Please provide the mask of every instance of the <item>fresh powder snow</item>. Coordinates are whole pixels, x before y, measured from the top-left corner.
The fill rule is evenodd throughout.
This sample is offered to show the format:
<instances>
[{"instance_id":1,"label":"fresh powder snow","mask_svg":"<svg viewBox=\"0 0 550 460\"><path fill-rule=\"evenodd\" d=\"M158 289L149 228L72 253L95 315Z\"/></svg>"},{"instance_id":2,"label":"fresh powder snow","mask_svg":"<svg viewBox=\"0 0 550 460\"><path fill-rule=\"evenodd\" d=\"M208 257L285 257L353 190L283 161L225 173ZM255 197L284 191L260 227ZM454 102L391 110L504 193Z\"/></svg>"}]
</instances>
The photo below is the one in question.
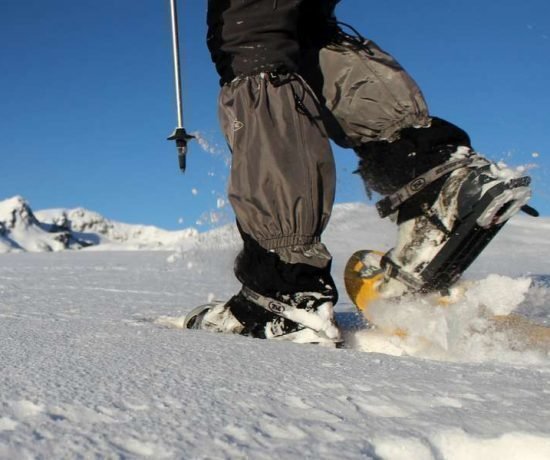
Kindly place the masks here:
<instances>
[{"instance_id":1,"label":"fresh powder snow","mask_svg":"<svg viewBox=\"0 0 550 460\"><path fill-rule=\"evenodd\" d=\"M464 276L469 285L464 296L451 306L435 306L424 299L373 306L372 315L385 331L397 328L408 331L404 338L367 328L346 297L341 276L348 257L358 248L390 249L396 228L389 222L380 220L372 207L359 204L337 205L324 241L334 254L334 273L341 295L337 316L345 331L348 349L333 349L182 329L183 316L195 306L213 299L226 299L240 288L232 275L233 260L240 246L237 230L232 224L203 234L195 231L171 232L107 222L97 214L82 210L58 210L34 213L21 197L0 203L0 279L0 459L71 458L295 459L546 460L550 458L550 353L544 342L527 342L517 328L497 327L490 318L512 312L530 325L550 326L550 219L515 216Z\"/></svg>"}]
</instances>

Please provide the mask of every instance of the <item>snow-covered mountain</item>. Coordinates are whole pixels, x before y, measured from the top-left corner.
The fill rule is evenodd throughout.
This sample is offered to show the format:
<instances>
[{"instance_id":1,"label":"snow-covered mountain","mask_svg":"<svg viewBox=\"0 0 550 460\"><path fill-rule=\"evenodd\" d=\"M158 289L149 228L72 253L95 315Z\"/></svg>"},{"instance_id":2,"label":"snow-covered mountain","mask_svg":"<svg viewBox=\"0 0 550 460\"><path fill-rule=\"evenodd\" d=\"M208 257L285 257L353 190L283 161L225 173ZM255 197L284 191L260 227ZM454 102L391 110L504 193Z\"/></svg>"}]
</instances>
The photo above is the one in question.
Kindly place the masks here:
<instances>
[{"instance_id":1,"label":"snow-covered mountain","mask_svg":"<svg viewBox=\"0 0 550 460\"><path fill-rule=\"evenodd\" d=\"M72 237L71 233L65 229L56 229L51 226L41 223L35 215L27 202L20 195L6 200L0 201L0 252L25 251L35 252L56 251L71 248L79 248L85 245Z\"/></svg>"},{"instance_id":2,"label":"snow-covered mountain","mask_svg":"<svg viewBox=\"0 0 550 460\"><path fill-rule=\"evenodd\" d=\"M179 231L167 231L153 226L131 225L110 220L95 212L80 208L74 209L55 209L33 212L28 202L21 195L0 201L0 253L23 251L32 252L48 252L87 248L91 247L102 250L114 249L121 250L148 249L148 250L161 249L170 250L181 246L184 241L197 237L198 231L192 228Z\"/></svg>"}]
</instances>

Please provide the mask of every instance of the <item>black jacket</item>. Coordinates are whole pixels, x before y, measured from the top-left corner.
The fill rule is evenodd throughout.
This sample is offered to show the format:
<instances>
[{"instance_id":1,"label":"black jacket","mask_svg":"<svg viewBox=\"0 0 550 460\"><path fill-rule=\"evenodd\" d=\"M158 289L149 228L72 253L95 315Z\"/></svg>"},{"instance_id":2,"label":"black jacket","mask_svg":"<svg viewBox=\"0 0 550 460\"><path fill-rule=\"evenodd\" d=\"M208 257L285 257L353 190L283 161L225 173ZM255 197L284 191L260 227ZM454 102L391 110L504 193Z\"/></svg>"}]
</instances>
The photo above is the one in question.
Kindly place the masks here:
<instances>
[{"instance_id":1,"label":"black jacket","mask_svg":"<svg viewBox=\"0 0 550 460\"><path fill-rule=\"evenodd\" d=\"M237 76L253 75L262 72L288 73L298 71L303 49L307 47L319 46L330 36L333 26L334 9L338 0L209 0L208 5L207 22L208 28L207 43L222 83L228 82Z\"/></svg>"}]
</instances>

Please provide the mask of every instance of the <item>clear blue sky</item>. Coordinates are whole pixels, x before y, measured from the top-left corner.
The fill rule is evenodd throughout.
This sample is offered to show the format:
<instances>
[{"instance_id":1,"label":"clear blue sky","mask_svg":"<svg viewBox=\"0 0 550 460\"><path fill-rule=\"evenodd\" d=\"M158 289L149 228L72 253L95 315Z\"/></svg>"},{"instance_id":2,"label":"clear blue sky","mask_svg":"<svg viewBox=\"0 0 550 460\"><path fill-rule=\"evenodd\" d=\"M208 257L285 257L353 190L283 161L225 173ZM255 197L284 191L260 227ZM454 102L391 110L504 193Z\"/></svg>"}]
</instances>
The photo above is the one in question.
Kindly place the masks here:
<instances>
[{"instance_id":1,"label":"clear blue sky","mask_svg":"<svg viewBox=\"0 0 550 460\"><path fill-rule=\"evenodd\" d=\"M83 206L118 220L174 228L190 227L205 212L218 212L218 199L225 195L228 153L217 124L216 103L219 84L204 43L206 0L187 0L179 3L183 60L185 123L188 131L200 131L218 153L211 155L193 143L185 176L179 173L174 145L165 139L176 125L173 83L168 0L0 0L0 199L19 194L28 199L34 209ZM351 24L396 56L422 87L433 114L449 119L469 131L477 149L493 159L503 159L512 165L534 163L535 197L532 203L545 214L550 215L550 2L546 0L459 1L409 0L341 0L338 18ZM336 149L339 178L337 201L363 201L363 188L353 171L356 163L353 152ZM230 218L230 211L222 209L221 214Z\"/></svg>"}]
</instances>

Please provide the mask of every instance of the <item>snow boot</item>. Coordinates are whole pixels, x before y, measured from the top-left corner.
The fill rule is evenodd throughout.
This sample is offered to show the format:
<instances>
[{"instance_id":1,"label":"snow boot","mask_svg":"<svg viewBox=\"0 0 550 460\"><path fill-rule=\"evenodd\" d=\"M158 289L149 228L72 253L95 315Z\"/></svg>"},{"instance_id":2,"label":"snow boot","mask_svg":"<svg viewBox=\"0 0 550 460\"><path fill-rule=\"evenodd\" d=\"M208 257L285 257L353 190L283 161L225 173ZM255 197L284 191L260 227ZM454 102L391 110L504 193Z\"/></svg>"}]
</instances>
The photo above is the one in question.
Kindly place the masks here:
<instances>
[{"instance_id":1,"label":"snow boot","mask_svg":"<svg viewBox=\"0 0 550 460\"><path fill-rule=\"evenodd\" d=\"M519 174L512 170L489 161L466 146L447 146L448 160L442 164L429 170L382 200L377 205L380 215L385 216L397 212L398 234L396 246L381 259L385 273L384 281L378 288L383 297L399 296L408 291L444 291L451 286L477 257L507 221L512 216L525 206L531 195L530 178ZM430 189L430 185L438 182L437 186Z\"/></svg>"},{"instance_id":2,"label":"snow boot","mask_svg":"<svg viewBox=\"0 0 550 460\"><path fill-rule=\"evenodd\" d=\"M188 314L184 321L184 328L191 329L199 329L217 332L238 334L255 338L291 341L297 343L309 343L327 346L336 346L341 340L339 331L334 321L332 302L325 302L317 296L309 295L305 293L293 295L293 305L284 303L261 296L244 287L241 292L226 302L216 301L197 307Z\"/></svg>"},{"instance_id":3,"label":"snow boot","mask_svg":"<svg viewBox=\"0 0 550 460\"><path fill-rule=\"evenodd\" d=\"M199 329L208 330L214 332L240 334L244 331L244 327L235 317L231 312L227 302L220 301L214 301L194 308L191 312L187 314L184 320L184 329Z\"/></svg>"},{"instance_id":4,"label":"snow boot","mask_svg":"<svg viewBox=\"0 0 550 460\"><path fill-rule=\"evenodd\" d=\"M385 297L399 296L407 292L444 291L452 286L498 232L510 217L522 209L535 216L536 212L526 204L531 195L530 178L486 159L472 149L470 139L466 132L443 119L432 117L429 126L400 129L397 140L370 142L354 148L360 159L358 172L364 181L368 191L372 190L385 197L376 204L380 217L394 217L398 225L397 245L380 260L385 273L383 282L379 284L380 293Z\"/></svg>"}]
</instances>

